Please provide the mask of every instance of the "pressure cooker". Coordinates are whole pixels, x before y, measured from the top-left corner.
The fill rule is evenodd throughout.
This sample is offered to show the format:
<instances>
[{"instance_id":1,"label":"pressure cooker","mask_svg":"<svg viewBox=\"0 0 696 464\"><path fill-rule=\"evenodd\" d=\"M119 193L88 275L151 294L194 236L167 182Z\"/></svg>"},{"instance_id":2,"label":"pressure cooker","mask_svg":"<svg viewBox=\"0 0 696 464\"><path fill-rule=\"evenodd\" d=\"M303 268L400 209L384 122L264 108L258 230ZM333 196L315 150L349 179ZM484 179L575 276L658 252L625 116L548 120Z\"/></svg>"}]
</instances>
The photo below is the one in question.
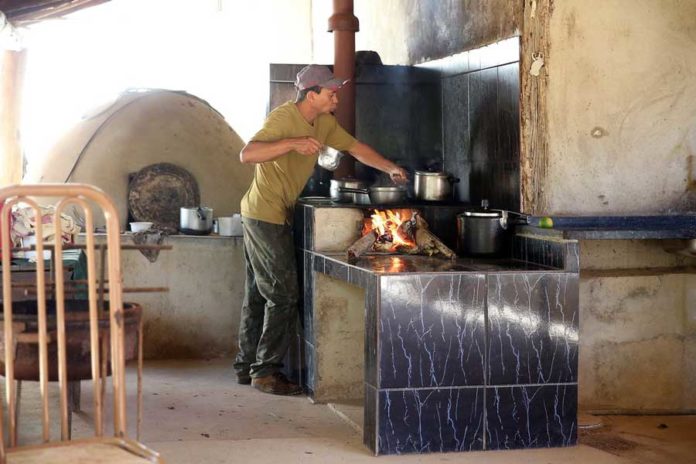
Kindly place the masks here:
<instances>
[{"instance_id":1,"label":"pressure cooker","mask_svg":"<svg viewBox=\"0 0 696 464\"><path fill-rule=\"evenodd\" d=\"M523 214L488 208L488 201L484 199L480 208L471 209L457 215L457 250L459 254L472 256L501 255L509 243L509 238L513 225L522 224L529 222L527 216ZM510 215L517 216L511 219Z\"/></svg>"}]
</instances>

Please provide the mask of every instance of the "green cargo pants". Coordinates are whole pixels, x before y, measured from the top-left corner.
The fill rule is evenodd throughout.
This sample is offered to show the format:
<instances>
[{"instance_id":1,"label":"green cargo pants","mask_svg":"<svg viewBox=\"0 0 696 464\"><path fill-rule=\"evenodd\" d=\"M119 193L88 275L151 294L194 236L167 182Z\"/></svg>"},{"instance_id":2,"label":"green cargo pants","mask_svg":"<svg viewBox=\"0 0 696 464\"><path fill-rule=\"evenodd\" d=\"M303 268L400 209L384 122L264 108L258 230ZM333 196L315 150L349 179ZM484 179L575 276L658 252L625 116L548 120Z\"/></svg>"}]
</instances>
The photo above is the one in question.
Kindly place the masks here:
<instances>
[{"instance_id":1,"label":"green cargo pants","mask_svg":"<svg viewBox=\"0 0 696 464\"><path fill-rule=\"evenodd\" d=\"M251 375L251 377L263 377L279 371L287 351L297 318L298 284L294 244L290 226L274 224L243 217L243 227L246 275L245 294L242 306L239 333L239 350L233 367L238 375Z\"/></svg>"}]
</instances>

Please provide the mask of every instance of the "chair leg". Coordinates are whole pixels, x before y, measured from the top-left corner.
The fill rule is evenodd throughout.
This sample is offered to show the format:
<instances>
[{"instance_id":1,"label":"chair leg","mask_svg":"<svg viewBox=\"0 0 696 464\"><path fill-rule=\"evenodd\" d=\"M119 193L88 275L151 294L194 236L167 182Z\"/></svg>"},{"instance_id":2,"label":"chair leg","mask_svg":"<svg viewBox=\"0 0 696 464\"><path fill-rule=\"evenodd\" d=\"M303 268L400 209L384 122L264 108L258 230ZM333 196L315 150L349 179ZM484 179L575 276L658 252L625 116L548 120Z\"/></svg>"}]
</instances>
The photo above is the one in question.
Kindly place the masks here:
<instances>
[{"instance_id":1,"label":"chair leg","mask_svg":"<svg viewBox=\"0 0 696 464\"><path fill-rule=\"evenodd\" d=\"M15 429L14 431L15 443L18 443L19 416L19 412L21 400L21 394L22 380L16 380L15 404L14 410L15 416Z\"/></svg>"}]
</instances>

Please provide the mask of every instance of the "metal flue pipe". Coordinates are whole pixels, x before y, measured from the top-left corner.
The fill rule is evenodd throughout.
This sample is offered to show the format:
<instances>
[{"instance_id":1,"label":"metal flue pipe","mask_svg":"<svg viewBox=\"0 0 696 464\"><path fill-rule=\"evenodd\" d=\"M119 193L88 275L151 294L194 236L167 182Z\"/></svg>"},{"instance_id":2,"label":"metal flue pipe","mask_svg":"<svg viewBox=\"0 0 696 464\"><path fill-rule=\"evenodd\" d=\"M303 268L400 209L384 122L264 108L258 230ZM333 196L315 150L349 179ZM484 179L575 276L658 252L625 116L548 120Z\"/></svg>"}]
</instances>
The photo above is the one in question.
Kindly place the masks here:
<instances>
[{"instance_id":1,"label":"metal flue pipe","mask_svg":"<svg viewBox=\"0 0 696 464\"><path fill-rule=\"evenodd\" d=\"M359 29L359 20L354 14L353 8L354 4L353 0L333 0L334 13L329 19L329 26L328 31L334 33L334 73L338 78L351 79L349 83L338 91L339 103L336 113L336 117L340 125L351 134L355 136L355 34ZM354 175L355 169L353 157L344 157L334 174L336 178L345 177Z\"/></svg>"}]
</instances>

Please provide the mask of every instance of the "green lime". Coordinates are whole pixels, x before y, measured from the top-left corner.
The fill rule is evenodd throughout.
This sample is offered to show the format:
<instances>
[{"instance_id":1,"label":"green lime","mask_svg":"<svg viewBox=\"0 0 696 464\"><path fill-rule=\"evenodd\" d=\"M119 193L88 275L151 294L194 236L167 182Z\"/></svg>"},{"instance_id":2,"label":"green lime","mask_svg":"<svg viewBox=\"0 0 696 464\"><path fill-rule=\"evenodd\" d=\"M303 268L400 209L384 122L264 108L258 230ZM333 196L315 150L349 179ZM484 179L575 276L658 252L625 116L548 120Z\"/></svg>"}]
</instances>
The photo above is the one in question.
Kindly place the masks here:
<instances>
[{"instance_id":1,"label":"green lime","mask_svg":"<svg viewBox=\"0 0 696 464\"><path fill-rule=\"evenodd\" d=\"M544 228L549 228L547 229L553 228L553 221L551 217L542 217L539 222L539 227Z\"/></svg>"}]
</instances>

